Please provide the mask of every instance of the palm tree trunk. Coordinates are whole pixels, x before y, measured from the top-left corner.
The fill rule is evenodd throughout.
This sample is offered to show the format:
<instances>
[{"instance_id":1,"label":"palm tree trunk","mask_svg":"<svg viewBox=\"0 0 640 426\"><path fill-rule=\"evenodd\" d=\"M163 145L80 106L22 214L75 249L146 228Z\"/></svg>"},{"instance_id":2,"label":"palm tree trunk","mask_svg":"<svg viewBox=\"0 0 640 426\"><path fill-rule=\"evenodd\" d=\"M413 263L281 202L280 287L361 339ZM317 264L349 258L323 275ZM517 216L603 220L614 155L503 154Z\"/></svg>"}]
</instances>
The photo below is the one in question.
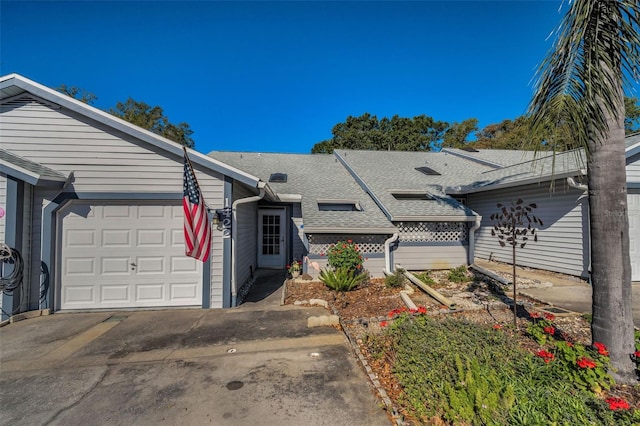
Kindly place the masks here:
<instances>
[{"instance_id":1,"label":"palm tree trunk","mask_svg":"<svg viewBox=\"0 0 640 426\"><path fill-rule=\"evenodd\" d=\"M592 337L594 342L603 342L609 349L614 380L619 383L636 383L635 370L631 355L634 351L634 335L631 292L631 270L629 254L629 232L626 181L625 139L624 128L624 102L620 83L613 111L609 111L601 101L600 106L607 116L608 132L603 135L598 132L594 132L589 144L591 155L588 161L590 224L592 240L591 258L593 291L592 324Z\"/></svg>"}]
</instances>

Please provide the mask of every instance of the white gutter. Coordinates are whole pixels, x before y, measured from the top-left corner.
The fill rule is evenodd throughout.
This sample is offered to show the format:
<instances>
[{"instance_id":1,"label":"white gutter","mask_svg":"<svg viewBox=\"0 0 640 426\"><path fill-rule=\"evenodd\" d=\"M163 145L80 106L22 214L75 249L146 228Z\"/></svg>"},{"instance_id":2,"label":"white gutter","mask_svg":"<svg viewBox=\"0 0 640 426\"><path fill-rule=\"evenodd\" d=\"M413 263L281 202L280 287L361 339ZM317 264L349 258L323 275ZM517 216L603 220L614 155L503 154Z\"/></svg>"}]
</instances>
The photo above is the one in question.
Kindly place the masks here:
<instances>
[{"instance_id":1,"label":"white gutter","mask_svg":"<svg viewBox=\"0 0 640 426\"><path fill-rule=\"evenodd\" d=\"M586 185L577 183L573 178L574 177L567 177L566 180L568 184L570 187L584 191L588 191L588 186Z\"/></svg>"},{"instance_id":2,"label":"white gutter","mask_svg":"<svg viewBox=\"0 0 640 426\"><path fill-rule=\"evenodd\" d=\"M385 266L385 270L391 274L393 273L392 265L391 262L390 245L397 240L399 236L398 232L395 232L389 239L385 240L384 244Z\"/></svg>"},{"instance_id":3,"label":"white gutter","mask_svg":"<svg viewBox=\"0 0 640 426\"><path fill-rule=\"evenodd\" d=\"M476 216L475 223L470 227L469 232L469 248L468 257L469 255L468 264L474 264L475 254L475 231L479 228L481 224L482 216Z\"/></svg>"},{"instance_id":4,"label":"white gutter","mask_svg":"<svg viewBox=\"0 0 640 426\"><path fill-rule=\"evenodd\" d=\"M237 280L236 262L237 252L236 236L237 228L237 208L239 205L259 201L265 196L265 188L263 184L258 195L239 199L232 203L232 231L231 235L232 241L231 276L231 307L236 307L237 301L237 293L238 289Z\"/></svg>"}]
</instances>

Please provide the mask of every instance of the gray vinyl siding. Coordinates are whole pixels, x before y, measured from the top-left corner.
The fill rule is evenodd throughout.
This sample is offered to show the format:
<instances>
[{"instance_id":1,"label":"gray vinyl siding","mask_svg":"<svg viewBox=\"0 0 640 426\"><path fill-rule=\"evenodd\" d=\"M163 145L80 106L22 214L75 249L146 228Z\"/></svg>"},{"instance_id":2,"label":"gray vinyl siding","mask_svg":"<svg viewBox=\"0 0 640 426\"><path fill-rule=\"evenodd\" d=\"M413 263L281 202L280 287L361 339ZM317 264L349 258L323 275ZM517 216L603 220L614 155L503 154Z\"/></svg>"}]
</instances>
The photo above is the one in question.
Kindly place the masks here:
<instances>
[{"instance_id":1,"label":"gray vinyl siding","mask_svg":"<svg viewBox=\"0 0 640 426\"><path fill-rule=\"evenodd\" d=\"M7 179L5 175L0 175L0 205L5 211L7 210L6 203ZM5 233L6 215L0 218L0 242L5 243Z\"/></svg>"},{"instance_id":2,"label":"gray vinyl siding","mask_svg":"<svg viewBox=\"0 0 640 426\"><path fill-rule=\"evenodd\" d=\"M233 241L236 245L237 288L240 289L245 282L250 278L251 272L256 270L257 266L257 240L258 230L257 228L258 216L257 202L253 202L239 205L236 212L237 222L236 234ZM242 184L234 183L233 190L233 201L244 198L254 196L255 193Z\"/></svg>"},{"instance_id":3,"label":"gray vinyl siding","mask_svg":"<svg viewBox=\"0 0 640 426\"><path fill-rule=\"evenodd\" d=\"M66 191L115 193L132 192L182 193L183 166L181 158L158 152L153 146L68 110L47 105L31 98L21 98L0 106L0 128L2 132L2 148L63 173L74 172L74 181ZM194 164L197 178L207 205L214 209L223 207L224 176ZM222 234L214 231L212 238L211 265L211 307L222 307ZM32 242L34 252L39 253L40 243L36 239L35 225ZM34 205L34 211L39 214L38 208ZM32 262L39 267L40 262Z\"/></svg>"},{"instance_id":4,"label":"gray vinyl siding","mask_svg":"<svg viewBox=\"0 0 640 426\"><path fill-rule=\"evenodd\" d=\"M450 243L445 245L431 244L426 243L423 245L403 245L401 241L398 246L392 253L392 260L394 265L397 264L401 265L405 270L414 271L449 269L467 264L468 252L468 245L463 243Z\"/></svg>"},{"instance_id":5,"label":"gray vinyl siding","mask_svg":"<svg viewBox=\"0 0 640 426\"><path fill-rule=\"evenodd\" d=\"M468 198L468 206L482 216L481 228L475 232L475 256L484 259L492 259L503 262L511 263L512 256L511 247L500 247L496 238L490 235L493 224L490 218L491 214L497 211L497 203L507 204L520 198L527 204L536 202L537 208L533 213L544 222L544 226L539 229L537 242L530 241L524 249L518 249L516 264L529 267L584 277L588 276L589 259L588 200L584 192L570 187L563 181L557 181L555 191L551 194L548 184L532 185L517 188L470 194Z\"/></svg>"},{"instance_id":6,"label":"gray vinyl siding","mask_svg":"<svg viewBox=\"0 0 640 426\"><path fill-rule=\"evenodd\" d=\"M307 252L304 242L304 232L301 205L300 203L294 203L292 206L291 228L292 238L292 249L291 247L292 258L301 261Z\"/></svg>"},{"instance_id":7,"label":"gray vinyl siding","mask_svg":"<svg viewBox=\"0 0 640 426\"><path fill-rule=\"evenodd\" d=\"M640 154L632 157L627 160L626 173L627 171L627 182L640 182Z\"/></svg>"}]
</instances>

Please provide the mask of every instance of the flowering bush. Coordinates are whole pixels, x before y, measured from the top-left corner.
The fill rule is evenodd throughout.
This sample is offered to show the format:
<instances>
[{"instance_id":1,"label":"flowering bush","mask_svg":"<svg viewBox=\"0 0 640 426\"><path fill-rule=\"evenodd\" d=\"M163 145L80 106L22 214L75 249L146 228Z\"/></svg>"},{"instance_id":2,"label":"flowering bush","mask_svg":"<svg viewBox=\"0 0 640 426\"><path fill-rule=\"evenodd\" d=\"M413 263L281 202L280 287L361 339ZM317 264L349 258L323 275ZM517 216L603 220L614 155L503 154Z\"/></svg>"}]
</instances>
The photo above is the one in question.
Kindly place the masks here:
<instances>
[{"instance_id":1,"label":"flowering bush","mask_svg":"<svg viewBox=\"0 0 640 426\"><path fill-rule=\"evenodd\" d=\"M286 266L287 269L290 274L297 273L298 273L301 271L302 267L302 263L294 259L292 263L291 264Z\"/></svg>"},{"instance_id":2,"label":"flowering bush","mask_svg":"<svg viewBox=\"0 0 640 426\"><path fill-rule=\"evenodd\" d=\"M540 345L544 345L548 339L552 339L555 334L555 328L552 322L555 317L551 314L546 313L543 320L539 312L532 312L530 315L533 321L528 325L527 330L528 334Z\"/></svg>"},{"instance_id":3,"label":"flowering bush","mask_svg":"<svg viewBox=\"0 0 640 426\"><path fill-rule=\"evenodd\" d=\"M335 269L340 268L344 268L350 271L361 272L362 270L363 258L356 243L355 245L352 240L347 240L346 242L340 241L333 245L331 245L327 253L329 265Z\"/></svg>"},{"instance_id":4,"label":"flowering bush","mask_svg":"<svg viewBox=\"0 0 640 426\"><path fill-rule=\"evenodd\" d=\"M630 405L624 400L620 398L612 397L606 399L606 401L609 405L610 410L626 410L630 408Z\"/></svg>"}]
</instances>

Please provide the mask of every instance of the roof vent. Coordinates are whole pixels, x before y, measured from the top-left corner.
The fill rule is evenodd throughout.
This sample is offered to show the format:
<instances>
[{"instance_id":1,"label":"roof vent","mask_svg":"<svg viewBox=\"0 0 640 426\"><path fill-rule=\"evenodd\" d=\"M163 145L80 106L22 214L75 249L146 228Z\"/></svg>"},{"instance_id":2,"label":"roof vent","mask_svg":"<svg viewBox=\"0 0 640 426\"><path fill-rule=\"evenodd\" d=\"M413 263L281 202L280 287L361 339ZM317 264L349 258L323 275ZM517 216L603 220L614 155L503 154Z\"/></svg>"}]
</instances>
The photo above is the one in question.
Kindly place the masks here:
<instances>
[{"instance_id":1,"label":"roof vent","mask_svg":"<svg viewBox=\"0 0 640 426\"><path fill-rule=\"evenodd\" d=\"M286 183L287 181L287 177L288 177L286 173L274 173L270 175L269 182L276 183Z\"/></svg>"},{"instance_id":2,"label":"roof vent","mask_svg":"<svg viewBox=\"0 0 640 426\"><path fill-rule=\"evenodd\" d=\"M480 151L472 147L467 147L469 146L461 148L461 150L468 152L480 152Z\"/></svg>"},{"instance_id":3,"label":"roof vent","mask_svg":"<svg viewBox=\"0 0 640 426\"><path fill-rule=\"evenodd\" d=\"M317 202L319 211L361 211L363 210L361 206L357 201L345 200L318 200Z\"/></svg>"},{"instance_id":4,"label":"roof vent","mask_svg":"<svg viewBox=\"0 0 640 426\"><path fill-rule=\"evenodd\" d=\"M441 174L434 170L428 167L422 166L423 167L418 167L414 169L426 175L430 175L437 176L441 175Z\"/></svg>"}]
</instances>

